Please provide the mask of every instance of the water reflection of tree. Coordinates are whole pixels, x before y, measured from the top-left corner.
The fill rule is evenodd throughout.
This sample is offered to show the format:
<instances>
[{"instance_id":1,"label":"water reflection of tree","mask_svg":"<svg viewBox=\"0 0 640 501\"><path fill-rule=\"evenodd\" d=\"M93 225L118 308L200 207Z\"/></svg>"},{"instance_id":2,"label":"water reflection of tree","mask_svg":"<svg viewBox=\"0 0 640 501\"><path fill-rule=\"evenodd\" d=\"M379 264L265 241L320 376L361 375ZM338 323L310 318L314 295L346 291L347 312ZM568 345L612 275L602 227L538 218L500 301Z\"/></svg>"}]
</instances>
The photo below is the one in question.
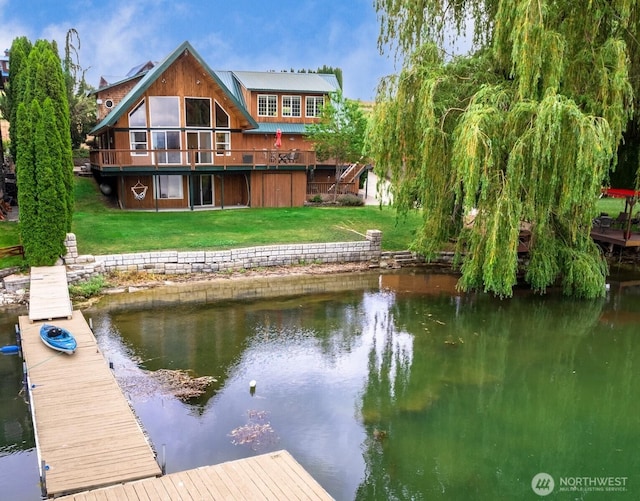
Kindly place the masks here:
<instances>
[{"instance_id":1,"label":"water reflection of tree","mask_svg":"<svg viewBox=\"0 0 640 501\"><path fill-rule=\"evenodd\" d=\"M212 305L175 305L170 308L154 308L134 309L112 312L110 320L133 354L139 358L141 367L154 372L161 369L188 370L194 377L213 376L216 380L203 395L188 402L196 412L203 412L208 401L225 385L227 379L241 360L248 347L296 341L292 338L307 339L318 345L327 360L333 360L352 349L361 333L359 318L362 314L362 292L346 292L346 293L318 294L308 298L291 297L245 301L230 301Z\"/></svg>"},{"instance_id":2,"label":"water reflection of tree","mask_svg":"<svg viewBox=\"0 0 640 501\"><path fill-rule=\"evenodd\" d=\"M579 475L583 444L576 444L595 423L587 418L584 425L567 422L576 418L577 381L571 371L590 344L584 342L598 322L603 303L530 297L499 301L486 297L442 297L433 300L409 296L396 300L387 315L376 314L375 342L370 351L368 381L363 394L361 411L368 438L364 446L366 472L357 494L358 499L419 499L443 496L454 500L482 495L522 497L536 468L573 465ZM407 333L413 337L408 349L402 339ZM612 393L609 385L604 393Z\"/></svg>"}]
</instances>

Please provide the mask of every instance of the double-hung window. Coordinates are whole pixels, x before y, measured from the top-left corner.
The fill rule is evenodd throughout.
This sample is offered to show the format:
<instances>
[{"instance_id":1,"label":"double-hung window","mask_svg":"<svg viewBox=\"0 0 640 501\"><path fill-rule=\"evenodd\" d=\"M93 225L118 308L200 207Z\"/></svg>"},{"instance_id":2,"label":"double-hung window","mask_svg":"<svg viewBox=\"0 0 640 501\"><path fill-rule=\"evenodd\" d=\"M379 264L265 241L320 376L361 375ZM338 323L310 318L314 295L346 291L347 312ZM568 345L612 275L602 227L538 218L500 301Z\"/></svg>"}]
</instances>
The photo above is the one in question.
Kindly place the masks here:
<instances>
[{"instance_id":1,"label":"double-hung window","mask_svg":"<svg viewBox=\"0 0 640 501\"><path fill-rule=\"evenodd\" d=\"M301 117L301 96L282 96L282 117Z\"/></svg>"},{"instance_id":2,"label":"double-hung window","mask_svg":"<svg viewBox=\"0 0 640 501\"><path fill-rule=\"evenodd\" d=\"M225 154L230 155L230 147L231 135L229 131L215 131L215 141L216 155L220 156Z\"/></svg>"},{"instance_id":3,"label":"double-hung window","mask_svg":"<svg viewBox=\"0 0 640 501\"><path fill-rule=\"evenodd\" d=\"M322 108L324 104L324 98L321 96L306 96L306 117L319 117L321 113Z\"/></svg>"},{"instance_id":4,"label":"double-hung window","mask_svg":"<svg viewBox=\"0 0 640 501\"><path fill-rule=\"evenodd\" d=\"M278 100L276 95L258 95L258 116L263 117L276 117L278 112Z\"/></svg>"}]
</instances>

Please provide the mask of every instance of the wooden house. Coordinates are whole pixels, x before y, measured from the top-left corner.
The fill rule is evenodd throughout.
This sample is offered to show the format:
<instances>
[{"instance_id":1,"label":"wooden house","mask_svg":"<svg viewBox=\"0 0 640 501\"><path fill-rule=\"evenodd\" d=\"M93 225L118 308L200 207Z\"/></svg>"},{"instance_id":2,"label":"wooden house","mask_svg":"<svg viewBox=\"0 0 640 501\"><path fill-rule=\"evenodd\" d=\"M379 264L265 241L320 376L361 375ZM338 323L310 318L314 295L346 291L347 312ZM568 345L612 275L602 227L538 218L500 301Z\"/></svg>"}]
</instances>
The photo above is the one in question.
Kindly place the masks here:
<instances>
[{"instance_id":1,"label":"wooden house","mask_svg":"<svg viewBox=\"0 0 640 501\"><path fill-rule=\"evenodd\" d=\"M302 206L310 194L320 191L314 178L317 169L335 173L335 164L318 164L313 146L305 137L305 124L316 122L324 102L339 87L335 76L322 74L231 71L213 71L188 42L184 42L163 61L158 63L148 62L135 69L124 80L111 84L106 82L95 92L99 122L91 133L95 138L95 146L90 155L91 170L105 192L115 193L121 208L151 210L245 207L279 207ZM324 190L329 191L334 180L329 174ZM357 191L356 182L347 185Z\"/></svg>"}]
</instances>

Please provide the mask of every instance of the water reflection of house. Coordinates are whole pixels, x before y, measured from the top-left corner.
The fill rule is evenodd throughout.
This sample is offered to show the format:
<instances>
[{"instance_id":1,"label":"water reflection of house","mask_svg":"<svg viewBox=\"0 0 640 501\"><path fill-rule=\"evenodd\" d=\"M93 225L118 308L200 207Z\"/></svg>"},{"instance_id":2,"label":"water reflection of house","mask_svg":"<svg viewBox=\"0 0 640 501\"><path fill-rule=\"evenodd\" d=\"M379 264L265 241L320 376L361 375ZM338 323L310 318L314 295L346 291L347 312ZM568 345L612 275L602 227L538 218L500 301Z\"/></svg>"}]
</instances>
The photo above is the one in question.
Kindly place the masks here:
<instances>
[{"instance_id":1,"label":"water reflection of house","mask_svg":"<svg viewBox=\"0 0 640 501\"><path fill-rule=\"evenodd\" d=\"M134 69L123 79L112 84L103 79L95 95L98 105L98 124L91 133L97 143L90 156L90 168L105 190L115 193L121 207L129 209L189 209L211 207L278 207L303 205L313 186L317 192L328 191L334 182L335 166L328 160L324 165L318 162L311 143L305 138L306 125L317 122L322 107L329 94L339 89L335 75L308 73L230 71L213 71L188 42L184 42L161 63L148 62ZM353 169L351 180L343 180L342 185L357 194L360 169ZM325 186L314 181L321 170Z\"/></svg>"}]
</instances>

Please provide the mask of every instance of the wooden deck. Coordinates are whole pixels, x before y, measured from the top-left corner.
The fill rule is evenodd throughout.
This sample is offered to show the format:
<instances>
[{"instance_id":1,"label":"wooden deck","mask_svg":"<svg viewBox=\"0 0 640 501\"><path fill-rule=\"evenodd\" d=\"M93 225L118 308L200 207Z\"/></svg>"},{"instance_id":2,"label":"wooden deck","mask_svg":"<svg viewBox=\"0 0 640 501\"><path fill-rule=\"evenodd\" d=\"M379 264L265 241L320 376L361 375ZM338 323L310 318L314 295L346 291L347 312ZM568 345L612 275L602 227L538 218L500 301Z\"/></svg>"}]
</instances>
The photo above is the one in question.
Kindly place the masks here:
<instances>
[{"instance_id":1,"label":"wooden deck","mask_svg":"<svg viewBox=\"0 0 640 501\"><path fill-rule=\"evenodd\" d=\"M626 248L633 247L640 247L640 233L636 232L631 232L628 239L624 239L624 232L622 229L612 228L602 229L594 228L591 232L591 236L594 241L598 243Z\"/></svg>"},{"instance_id":2,"label":"wooden deck","mask_svg":"<svg viewBox=\"0 0 640 501\"><path fill-rule=\"evenodd\" d=\"M192 500L280 500L316 500L320 501L333 499L295 460L287 451L280 451L249 458L167 475L160 478L153 478L86 492L60 498L60 501L129 500L167 501Z\"/></svg>"},{"instance_id":3,"label":"wooden deck","mask_svg":"<svg viewBox=\"0 0 640 501\"><path fill-rule=\"evenodd\" d=\"M42 320L50 320L60 318L71 318L72 314L72 306L68 290L66 271L66 266L50 266L48 267L32 267L30 274L29 305L29 318L31 321Z\"/></svg>"},{"instance_id":4,"label":"wooden deck","mask_svg":"<svg viewBox=\"0 0 640 501\"><path fill-rule=\"evenodd\" d=\"M117 483L160 475L161 470L155 459L155 455L126 399L122 393L105 359L99 350L94 336L81 313L75 310L71 319L62 319L52 322L71 331L78 341L78 350L71 356L57 352L45 346L39 338L39 329L43 322L33 322L30 317L20 316L19 323L23 354L26 366L31 408L39 463L45 463L44 474L46 495L52 497ZM49 299L53 300L61 288L47 290Z\"/></svg>"}]
</instances>

